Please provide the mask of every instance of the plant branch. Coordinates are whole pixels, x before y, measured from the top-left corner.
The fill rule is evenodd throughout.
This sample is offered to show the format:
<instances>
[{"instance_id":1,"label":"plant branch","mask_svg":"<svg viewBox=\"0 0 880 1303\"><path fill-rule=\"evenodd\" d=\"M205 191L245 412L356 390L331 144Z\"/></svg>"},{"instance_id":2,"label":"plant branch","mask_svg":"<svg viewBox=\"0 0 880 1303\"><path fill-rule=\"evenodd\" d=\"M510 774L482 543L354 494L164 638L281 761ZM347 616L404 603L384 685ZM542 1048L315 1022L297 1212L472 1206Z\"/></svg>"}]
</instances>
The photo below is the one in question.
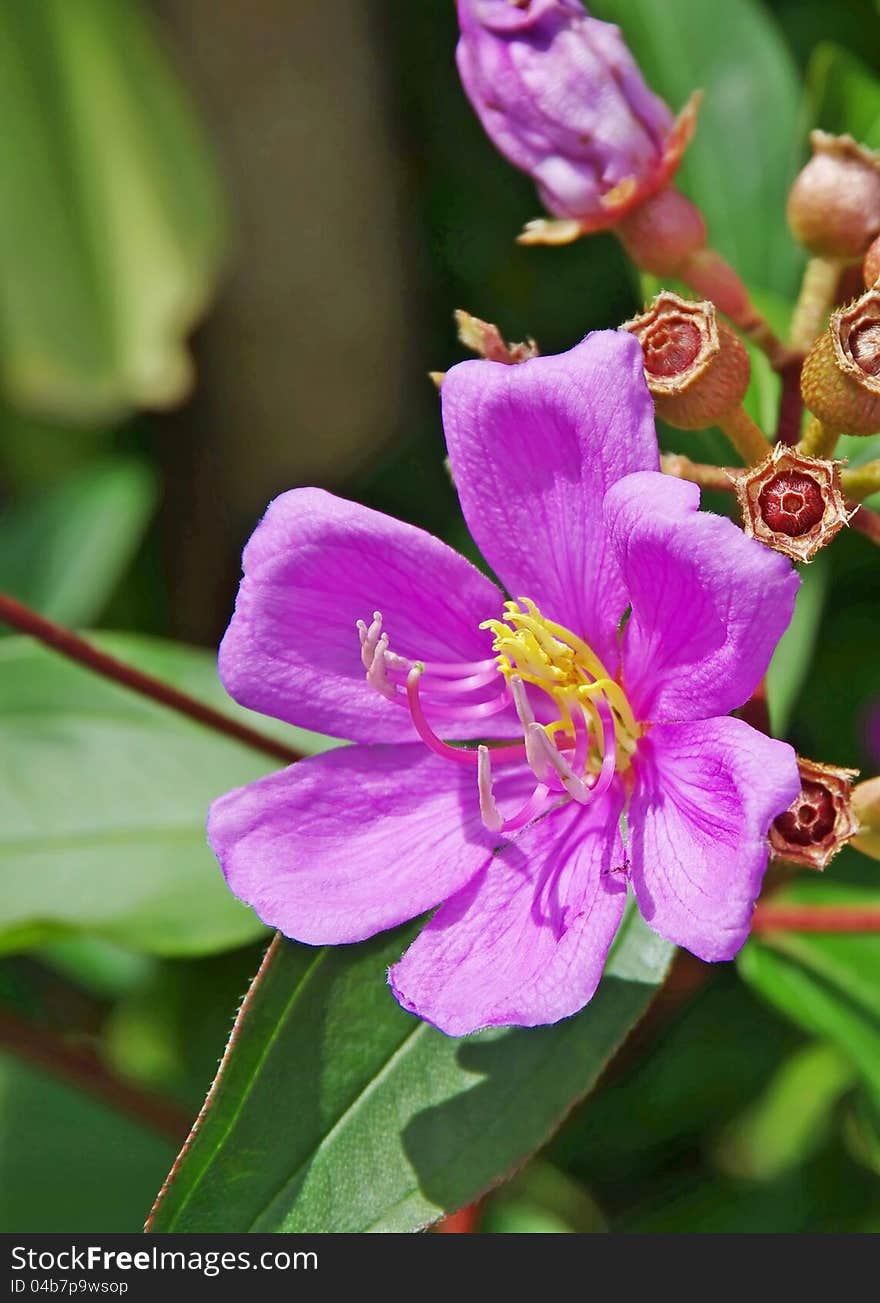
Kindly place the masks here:
<instances>
[{"instance_id":1,"label":"plant branch","mask_svg":"<svg viewBox=\"0 0 880 1303\"><path fill-rule=\"evenodd\" d=\"M851 527L864 535L876 544L880 546L880 514L861 505L849 522Z\"/></svg>"},{"instance_id":2,"label":"plant branch","mask_svg":"<svg viewBox=\"0 0 880 1303\"><path fill-rule=\"evenodd\" d=\"M49 620L6 594L0 593L0 621L28 635L78 664L203 725L289 764L302 758L301 753L281 742L205 704L158 679L135 668L102 651L75 633Z\"/></svg>"},{"instance_id":3,"label":"plant branch","mask_svg":"<svg viewBox=\"0 0 880 1303\"><path fill-rule=\"evenodd\" d=\"M880 933L880 907L869 906L800 905L794 904L758 903L753 916L752 931L759 934L780 931L791 931L817 933Z\"/></svg>"},{"instance_id":4,"label":"plant branch","mask_svg":"<svg viewBox=\"0 0 880 1303\"><path fill-rule=\"evenodd\" d=\"M674 454L661 454L661 468L664 473L693 482L706 489L733 493L735 489L734 479L738 474L742 474L742 468L726 468L708 464L696 463L684 455Z\"/></svg>"},{"instance_id":5,"label":"plant branch","mask_svg":"<svg viewBox=\"0 0 880 1303\"><path fill-rule=\"evenodd\" d=\"M66 1043L62 1036L36 1027L4 1009L0 1009L0 1048L26 1062L47 1070L54 1076L106 1103L178 1145L189 1130L191 1120L186 1111L173 1102L143 1089L117 1076L108 1069L93 1052L75 1048Z\"/></svg>"},{"instance_id":6,"label":"plant branch","mask_svg":"<svg viewBox=\"0 0 880 1303\"><path fill-rule=\"evenodd\" d=\"M802 359L798 357L790 361L780 372L781 386L775 442L789 446L793 446L799 442L803 413L803 404L800 385L802 365Z\"/></svg>"}]
</instances>

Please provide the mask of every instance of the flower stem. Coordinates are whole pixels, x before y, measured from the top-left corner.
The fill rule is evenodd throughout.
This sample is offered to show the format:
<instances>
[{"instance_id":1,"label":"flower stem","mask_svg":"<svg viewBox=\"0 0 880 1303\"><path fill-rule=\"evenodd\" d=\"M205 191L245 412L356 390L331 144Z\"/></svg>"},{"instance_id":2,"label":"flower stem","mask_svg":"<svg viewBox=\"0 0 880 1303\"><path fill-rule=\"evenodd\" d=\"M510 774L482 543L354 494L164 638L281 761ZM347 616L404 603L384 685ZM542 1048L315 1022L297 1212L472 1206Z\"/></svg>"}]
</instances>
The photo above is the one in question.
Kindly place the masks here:
<instances>
[{"instance_id":1,"label":"flower stem","mask_svg":"<svg viewBox=\"0 0 880 1303\"><path fill-rule=\"evenodd\" d=\"M880 907L872 906L792 905L769 903L759 903L754 912L752 930L758 933L766 933L776 931L792 931L816 933L869 933L880 932Z\"/></svg>"},{"instance_id":2,"label":"flower stem","mask_svg":"<svg viewBox=\"0 0 880 1303\"><path fill-rule=\"evenodd\" d=\"M742 406L737 406L718 421L720 427L747 465L758 464L765 460L771 451L768 441L760 428Z\"/></svg>"},{"instance_id":3,"label":"flower stem","mask_svg":"<svg viewBox=\"0 0 880 1303\"><path fill-rule=\"evenodd\" d=\"M781 369L781 389L779 403L776 434L776 442L792 447L799 441L803 414L803 402L800 387L802 360L796 356Z\"/></svg>"},{"instance_id":4,"label":"flower stem","mask_svg":"<svg viewBox=\"0 0 880 1303\"><path fill-rule=\"evenodd\" d=\"M51 621L4 593L0 593L0 621L28 635L62 655L96 673L194 720L199 723L286 763L292 763L302 758L301 753L180 691L102 651L75 633Z\"/></svg>"},{"instance_id":5,"label":"flower stem","mask_svg":"<svg viewBox=\"0 0 880 1303\"><path fill-rule=\"evenodd\" d=\"M790 346L796 353L806 353L818 336L836 299L842 268L840 262L815 256L808 261L803 278L798 300L792 316L790 332Z\"/></svg>"},{"instance_id":6,"label":"flower stem","mask_svg":"<svg viewBox=\"0 0 880 1303\"><path fill-rule=\"evenodd\" d=\"M740 472L709 464L696 463L684 455L674 454L661 454L661 468L664 473L693 482L706 489L734 493L734 477Z\"/></svg>"},{"instance_id":7,"label":"flower stem","mask_svg":"<svg viewBox=\"0 0 880 1303\"><path fill-rule=\"evenodd\" d=\"M829 428L815 416L810 418L799 445L799 451L805 455L819 458L828 459L832 458L840 436L840 432Z\"/></svg>"},{"instance_id":8,"label":"flower stem","mask_svg":"<svg viewBox=\"0 0 880 1303\"><path fill-rule=\"evenodd\" d=\"M747 290L739 275L715 249L704 246L691 254L676 272L679 278L700 296L711 301L758 347L766 354L775 370L781 370L791 359L791 352L777 337L749 297Z\"/></svg>"},{"instance_id":9,"label":"flower stem","mask_svg":"<svg viewBox=\"0 0 880 1303\"><path fill-rule=\"evenodd\" d=\"M875 493L880 492L880 459L876 459L856 467L844 470L841 475L842 486L847 496L855 501L861 501Z\"/></svg>"}]
</instances>

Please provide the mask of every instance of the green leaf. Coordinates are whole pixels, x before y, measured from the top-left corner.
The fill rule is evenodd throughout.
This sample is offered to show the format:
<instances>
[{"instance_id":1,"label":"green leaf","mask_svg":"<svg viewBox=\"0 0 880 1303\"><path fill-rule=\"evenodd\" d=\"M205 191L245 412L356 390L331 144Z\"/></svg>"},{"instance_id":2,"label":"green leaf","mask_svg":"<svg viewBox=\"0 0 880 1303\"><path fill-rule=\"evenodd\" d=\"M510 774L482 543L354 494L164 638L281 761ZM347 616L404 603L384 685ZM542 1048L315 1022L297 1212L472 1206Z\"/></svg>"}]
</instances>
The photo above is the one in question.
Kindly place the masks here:
<instances>
[{"instance_id":1,"label":"green leaf","mask_svg":"<svg viewBox=\"0 0 880 1303\"><path fill-rule=\"evenodd\" d=\"M829 1133L834 1107L855 1082L856 1074L850 1059L833 1045L817 1042L795 1051L784 1063L760 1097L745 1114L727 1126L715 1148L716 1163L728 1174L750 1180L771 1180L809 1158L823 1145Z\"/></svg>"},{"instance_id":2,"label":"green leaf","mask_svg":"<svg viewBox=\"0 0 880 1303\"><path fill-rule=\"evenodd\" d=\"M511 1234L538 1233L604 1233L607 1226L600 1210L584 1187L550 1163L535 1160L491 1196L480 1220L479 1229L481 1233Z\"/></svg>"},{"instance_id":3,"label":"green leaf","mask_svg":"<svg viewBox=\"0 0 880 1303\"><path fill-rule=\"evenodd\" d=\"M0 643L0 949L28 948L77 932L91 932L117 944L164 955L194 955L229 948L256 938L262 929L252 912L232 897L206 844L204 827L208 803L228 789L251 781L278 766L278 761L185 719L18 637ZM189 690L196 681L216 681L212 654L132 636L118 636L103 643L125 659ZM291 744L307 740L287 729ZM323 740L312 739L312 749L323 747Z\"/></svg>"},{"instance_id":4,"label":"green leaf","mask_svg":"<svg viewBox=\"0 0 880 1303\"><path fill-rule=\"evenodd\" d=\"M834 134L851 134L857 140L873 149L880 149L880 82L870 68L855 55L831 43L821 43L813 52L807 72L807 98L811 121L815 126Z\"/></svg>"},{"instance_id":5,"label":"green leaf","mask_svg":"<svg viewBox=\"0 0 880 1303\"><path fill-rule=\"evenodd\" d=\"M823 553L802 570L802 584L798 594L792 621L776 648L767 674L767 687L771 724L774 735L785 738L791 716L809 672L826 602L831 574L827 556Z\"/></svg>"},{"instance_id":6,"label":"green leaf","mask_svg":"<svg viewBox=\"0 0 880 1303\"><path fill-rule=\"evenodd\" d=\"M629 914L597 995L581 1014L548 1028L498 1030L455 1041L400 1010L387 987L384 973L414 935L411 926L359 946L310 950L277 939L242 1009L207 1110L161 1198L150 1229L179 1232L398 1232L416 1229L465 1204L519 1164L548 1137L575 1100L585 1095L625 1034L644 1011L665 972L672 951L633 913Z\"/></svg>"},{"instance_id":7,"label":"green leaf","mask_svg":"<svg viewBox=\"0 0 880 1303\"><path fill-rule=\"evenodd\" d=\"M157 501L156 475L142 462L125 458L110 458L97 461L70 475L42 496L23 503L0 518L0 588L52 619L66 625L83 626L96 619L112 595L141 542Z\"/></svg>"},{"instance_id":8,"label":"green leaf","mask_svg":"<svg viewBox=\"0 0 880 1303\"><path fill-rule=\"evenodd\" d=\"M698 204L707 219L711 242L725 255L749 286L793 297L802 260L785 223L785 201L803 149L799 82L793 60L767 10L755 0L727 0L721 5L706 4L705 0L594 0L589 7L594 16L619 23L651 87L677 111L695 89L704 89L698 128L680 172L681 188Z\"/></svg>"},{"instance_id":9,"label":"green leaf","mask_svg":"<svg viewBox=\"0 0 880 1303\"><path fill-rule=\"evenodd\" d=\"M185 338L210 299L227 239L226 219L214 170L192 110L165 59L149 21L135 0L8 0L0 9L0 190L0 383L13 404L47 415L92 422L113 418L137 406L163 406L181 400L190 385L192 369Z\"/></svg>"},{"instance_id":10,"label":"green leaf","mask_svg":"<svg viewBox=\"0 0 880 1303\"><path fill-rule=\"evenodd\" d=\"M0 1056L0 1111L4 1123L0 1145L0 1231L7 1233L134 1233L140 1229L146 1204L173 1152L172 1144L83 1094L5 1056Z\"/></svg>"},{"instance_id":11,"label":"green leaf","mask_svg":"<svg viewBox=\"0 0 880 1303\"><path fill-rule=\"evenodd\" d=\"M741 953L738 962L742 976L767 1000L804 1030L834 1045L851 1060L876 1094L880 1095L880 939L876 934L813 933L781 931L763 933L760 941L753 939ZM827 880L798 884L773 899L775 903L808 903L817 907L824 905L877 903L877 896L861 888Z\"/></svg>"}]
</instances>

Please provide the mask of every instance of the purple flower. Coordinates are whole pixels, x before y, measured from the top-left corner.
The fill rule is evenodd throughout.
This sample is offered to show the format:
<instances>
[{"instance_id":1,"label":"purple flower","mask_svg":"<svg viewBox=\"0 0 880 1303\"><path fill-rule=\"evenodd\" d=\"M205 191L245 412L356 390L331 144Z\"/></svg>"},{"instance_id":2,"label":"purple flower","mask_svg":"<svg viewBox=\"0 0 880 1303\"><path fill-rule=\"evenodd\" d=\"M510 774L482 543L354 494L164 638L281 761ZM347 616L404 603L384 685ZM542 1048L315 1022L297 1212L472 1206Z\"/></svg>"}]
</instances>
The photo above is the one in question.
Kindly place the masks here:
<instances>
[{"instance_id":1,"label":"purple flower","mask_svg":"<svg viewBox=\"0 0 880 1303\"><path fill-rule=\"evenodd\" d=\"M798 581L788 560L745 537L731 521L698 511L698 488L658 473L658 451L639 345L627 332L600 332L567 353L513 365L467 360L447 373L442 388L444 426L464 516L482 553L515 601L449 547L418 529L315 489L293 490L274 501L246 547L241 592L219 656L222 679L235 699L261 712L358 743L307 760L223 797L212 807L208 835L232 890L284 934L310 944L355 942L441 905L389 977L401 1005L455 1036L483 1026L549 1023L576 1012L591 998L624 909L629 879L644 917L659 933L709 961L730 958L744 942L767 860L767 827L800 790L793 750L724 715L750 696L791 616Z\"/></svg>"},{"instance_id":2,"label":"purple flower","mask_svg":"<svg viewBox=\"0 0 880 1303\"><path fill-rule=\"evenodd\" d=\"M617 27L589 17L578 0L457 0L460 32L456 58L463 86L490 139L512 164L531 175L548 210L559 218L575 220L582 231L611 226L633 206L662 188L674 173L693 130L695 107L690 105L677 122L666 105L649 90Z\"/></svg>"}]
</instances>

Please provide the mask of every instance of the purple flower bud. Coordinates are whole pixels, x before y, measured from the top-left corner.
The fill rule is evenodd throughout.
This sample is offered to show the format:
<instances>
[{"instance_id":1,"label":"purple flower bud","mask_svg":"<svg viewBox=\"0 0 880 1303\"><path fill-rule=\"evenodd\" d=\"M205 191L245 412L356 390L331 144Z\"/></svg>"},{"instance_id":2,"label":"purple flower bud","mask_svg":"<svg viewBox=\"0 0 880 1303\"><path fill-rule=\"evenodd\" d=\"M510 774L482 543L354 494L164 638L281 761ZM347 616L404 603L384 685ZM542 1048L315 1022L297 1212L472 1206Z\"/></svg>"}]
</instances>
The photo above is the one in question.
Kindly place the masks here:
<instances>
[{"instance_id":1,"label":"purple flower bud","mask_svg":"<svg viewBox=\"0 0 880 1303\"><path fill-rule=\"evenodd\" d=\"M693 129L694 112L690 106L676 123L669 108L648 89L618 27L589 17L578 0L456 0L461 34L456 61L464 87L489 137L508 160L533 178L548 211L585 231L610 226L637 203L659 190L674 172Z\"/></svg>"}]
</instances>

